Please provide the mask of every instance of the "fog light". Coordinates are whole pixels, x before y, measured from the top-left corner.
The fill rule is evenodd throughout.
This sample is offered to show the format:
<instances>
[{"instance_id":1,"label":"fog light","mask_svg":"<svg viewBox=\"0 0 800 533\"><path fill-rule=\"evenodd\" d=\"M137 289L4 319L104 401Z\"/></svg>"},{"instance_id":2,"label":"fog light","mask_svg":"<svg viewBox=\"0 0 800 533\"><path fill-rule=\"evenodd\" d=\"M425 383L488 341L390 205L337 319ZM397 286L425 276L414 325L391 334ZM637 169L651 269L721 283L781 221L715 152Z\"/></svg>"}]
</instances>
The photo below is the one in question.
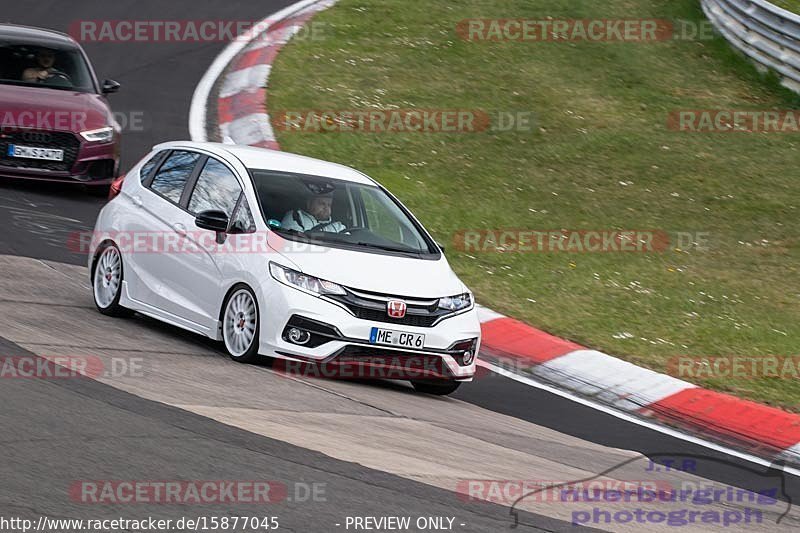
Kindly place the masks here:
<instances>
[{"instance_id":1,"label":"fog light","mask_svg":"<svg viewBox=\"0 0 800 533\"><path fill-rule=\"evenodd\" d=\"M474 352L471 350L469 350L463 353L463 361L465 365L471 365L474 359Z\"/></svg>"},{"instance_id":2,"label":"fog light","mask_svg":"<svg viewBox=\"0 0 800 533\"><path fill-rule=\"evenodd\" d=\"M288 340L295 344L301 345L305 344L309 341L311 336L309 332L293 327L288 332Z\"/></svg>"}]
</instances>

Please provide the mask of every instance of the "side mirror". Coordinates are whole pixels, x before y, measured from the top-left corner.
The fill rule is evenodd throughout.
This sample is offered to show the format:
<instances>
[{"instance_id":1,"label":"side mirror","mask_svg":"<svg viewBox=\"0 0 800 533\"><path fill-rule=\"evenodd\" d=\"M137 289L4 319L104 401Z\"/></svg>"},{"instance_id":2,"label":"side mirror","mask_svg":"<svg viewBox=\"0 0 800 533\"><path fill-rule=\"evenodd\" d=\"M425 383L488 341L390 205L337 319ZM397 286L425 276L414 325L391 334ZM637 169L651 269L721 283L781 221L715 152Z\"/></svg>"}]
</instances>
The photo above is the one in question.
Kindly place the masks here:
<instances>
[{"instance_id":1,"label":"side mirror","mask_svg":"<svg viewBox=\"0 0 800 533\"><path fill-rule=\"evenodd\" d=\"M445 246L439 242L437 241L436 240L436 244L440 249L443 254L445 251Z\"/></svg>"},{"instance_id":2,"label":"side mirror","mask_svg":"<svg viewBox=\"0 0 800 533\"><path fill-rule=\"evenodd\" d=\"M121 86L118 82L113 80L107 79L102 82L102 90L101 88L103 94L109 94L118 92Z\"/></svg>"},{"instance_id":3,"label":"side mirror","mask_svg":"<svg viewBox=\"0 0 800 533\"><path fill-rule=\"evenodd\" d=\"M218 233L223 233L227 231L229 220L227 215L223 211L213 210L207 210L196 214L195 223L198 228L214 231Z\"/></svg>"}]
</instances>

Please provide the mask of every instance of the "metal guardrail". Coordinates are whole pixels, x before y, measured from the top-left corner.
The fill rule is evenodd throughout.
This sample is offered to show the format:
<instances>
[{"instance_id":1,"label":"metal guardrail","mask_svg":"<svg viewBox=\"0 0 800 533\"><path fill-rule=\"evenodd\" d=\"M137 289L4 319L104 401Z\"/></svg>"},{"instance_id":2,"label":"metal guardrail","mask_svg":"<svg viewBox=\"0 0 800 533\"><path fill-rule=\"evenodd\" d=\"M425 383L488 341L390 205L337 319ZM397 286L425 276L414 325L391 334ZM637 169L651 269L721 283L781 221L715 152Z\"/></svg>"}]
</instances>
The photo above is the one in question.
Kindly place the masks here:
<instances>
[{"instance_id":1,"label":"metal guardrail","mask_svg":"<svg viewBox=\"0 0 800 533\"><path fill-rule=\"evenodd\" d=\"M773 70L781 76L783 85L796 92L800 92L800 16L780 8L764 0L701 0L703 11L716 29L736 48L753 60L761 67Z\"/></svg>"}]
</instances>

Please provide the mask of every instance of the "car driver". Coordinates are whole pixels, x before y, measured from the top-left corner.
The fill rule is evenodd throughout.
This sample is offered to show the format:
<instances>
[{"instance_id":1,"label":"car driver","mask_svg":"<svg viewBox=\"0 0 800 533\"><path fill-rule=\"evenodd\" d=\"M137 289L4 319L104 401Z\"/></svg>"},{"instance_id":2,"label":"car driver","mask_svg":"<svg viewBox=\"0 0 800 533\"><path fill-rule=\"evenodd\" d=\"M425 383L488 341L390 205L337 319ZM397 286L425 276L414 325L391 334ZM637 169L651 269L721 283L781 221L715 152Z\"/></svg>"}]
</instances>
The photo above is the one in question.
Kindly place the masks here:
<instances>
[{"instance_id":1,"label":"car driver","mask_svg":"<svg viewBox=\"0 0 800 533\"><path fill-rule=\"evenodd\" d=\"M282 220L281 227L285 229L304 232L315 231L334 232L339 233L347 228L342 222L332 220L333 190L324 190L315 193L307 198L306 209L297 209L287 212Z\"/></svg>"}]
</instances>

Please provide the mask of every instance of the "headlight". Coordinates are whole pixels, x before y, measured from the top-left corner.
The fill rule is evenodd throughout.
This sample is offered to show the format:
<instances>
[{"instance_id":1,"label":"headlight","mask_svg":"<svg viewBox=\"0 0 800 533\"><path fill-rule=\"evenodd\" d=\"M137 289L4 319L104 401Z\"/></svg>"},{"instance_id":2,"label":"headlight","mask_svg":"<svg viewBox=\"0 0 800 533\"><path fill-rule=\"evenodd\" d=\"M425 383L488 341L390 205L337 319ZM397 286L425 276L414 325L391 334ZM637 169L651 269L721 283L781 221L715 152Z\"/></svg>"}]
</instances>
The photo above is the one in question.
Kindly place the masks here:
<instances>
[{"instance_id":1,"label":"headlight","mask_svg":"<svg viewBox=\"0 0 800 533\"><path fill-rule=\"evenodd\" d=\"M468 292L463 294L439 299L438 308L451 311L457 311L469 308L472 304L472 297Z\"/></svg>"},{"instance_id":2,"label":"headlight","mask_svg":"<svg viewBox=\"0 0 800 533\"><path fill-rule=\"evenodd\" d=\"M338 284L301 273L281 266L275 263L270 262L269 266L270 272L273 278L282 283L305 291L320 295L325 294L331 294L342 295L346 294L345 290Z\"/></svg>"},{"instance_id":3,"label":"headlight","mask_svg":"<svg viewBox=\"0 0 800 533\"><path fill-rule=\"evenodd\" d=\"M114 135L114 131L113 127L110 126L102 128L93 130L91 130L81 132L81 136L85 139L90 142L108 142L112 140Z\"/></svg>"}]
</instances>

